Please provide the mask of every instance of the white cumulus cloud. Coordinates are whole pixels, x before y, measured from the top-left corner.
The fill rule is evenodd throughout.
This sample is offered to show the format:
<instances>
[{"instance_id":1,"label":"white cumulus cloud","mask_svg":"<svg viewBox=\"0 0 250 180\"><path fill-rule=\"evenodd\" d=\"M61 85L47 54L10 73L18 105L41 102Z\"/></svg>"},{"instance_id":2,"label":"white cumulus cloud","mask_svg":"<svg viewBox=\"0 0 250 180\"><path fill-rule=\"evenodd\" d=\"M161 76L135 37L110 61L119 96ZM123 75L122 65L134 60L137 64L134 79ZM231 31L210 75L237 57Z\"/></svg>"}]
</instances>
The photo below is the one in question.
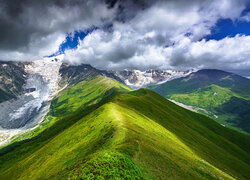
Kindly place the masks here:
<instances>
[{"instance_id":1,"label":"white cumulus cloud","mask_svg":"<svg viewBox=\"0 0 250 180\"><path fill-rule=\"evenodd\" d=\"M124 22L117 21L113 22L112 30L107 31L100 29L93 32L80 42L77 48L73 50L69 50L65 52L65 61L74 64L87 63L101 69L147 69L151 68L164 69L178 69L201 68L214 68L232 71L245 71L250 70L249 61L249 36L237 35L234 37L227 37L221 40L212 40L206 41L204 37L210 34L212 29L216 24L219 19L224 19L229 18L233 21L239 19L242 12L245 9L246 1L223 0L221 1L203 1L195 0L188 3L183 1L161 1L157 2L148 8L139 12L132 18Z\"/></svg>"}]
</instances>

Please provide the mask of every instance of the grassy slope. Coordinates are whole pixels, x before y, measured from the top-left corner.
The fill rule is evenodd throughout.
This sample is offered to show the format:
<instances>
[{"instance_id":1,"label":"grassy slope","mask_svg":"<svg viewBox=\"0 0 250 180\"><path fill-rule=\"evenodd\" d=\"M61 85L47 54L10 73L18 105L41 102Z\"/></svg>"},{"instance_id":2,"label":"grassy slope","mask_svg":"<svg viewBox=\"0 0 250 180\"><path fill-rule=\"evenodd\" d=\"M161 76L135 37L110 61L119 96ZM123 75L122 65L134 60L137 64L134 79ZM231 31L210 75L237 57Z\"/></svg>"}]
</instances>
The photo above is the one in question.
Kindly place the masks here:
<instances>
[{"instance_id":1,"label":"grassy slope","mask_svg":"<svg viewBox=\"0 0 250 180\"><path fill-rule=\"evenodd\" d=\"M226 179L237 177L243 179L249 179L250 158L249 154L250 144L250 137L223 127L208 118L184 109L168 101L157 94L145 89L131 92L128 88L109 78L99 76L89 81L84 81L67 89L54 100L51 113L48 117L49 123L37 132L24 135L23 139L35 136L31 139L15 143L1 150L0 163L0 179L21 179L72 178L101 177L110 178L114 177L127 178L139 178L154 179L159 178L182 179L216 179L222 177ZM42 134L37 133L46 128ZM67 110L65 103L71 108Z\"/></svg>"},{"instance_id":2,"label":"grassy slope","mask_svg":"<svg viewBox=\"0 0 250 180\"><path fill-rule=\"evenodd\" d=\"M209 162L217 165L223 169L223 170L228 169L234 170L236 164L236 166L240 165L243 168L247 168L241 172L248 172L249 165L245 165L249 162L245 158L249 158L249 136L240 134L236 132L223 127L218 124L210 119L196 113L193 113L189 111L177 106L169 101L165 100L160 96L149 91L146 91L146 95L135 98L125 98L127 99L125 104L129 104L129 105L134 107L137 112L143 112L144 115L150 118L172 132L174 134L197 154ZM234 157L241 158L241 163L231 164L230 161L235 163ZM232 145L229 141L233 142L239 145L243 151ZM228 165L231 165L230 169ZM235 169L241 169L239 167ZM225 147L230 147L228 149Z\"/></svg>"},{"instance_id":3,"label":"grassy slope","mask_svg":"<svg viewBox=\"0 0 250 180\"><path fill-rule=\"evenodd\" d=\"M249 106L245 106L243 101L250 103L250 81L247 79L234 74L229 73L215 70L211 70L208 74L199 73L193 74L187 77L176 79L166 83L159 85L148 87L151 89L165 97L187 105L189 105L205 109L210 112L208 113L200 112L203 114L205 114L212 118L218 122L231 128L237 130L241 132L250 132L250 127L248 122L249 120ZM242 106L240 106L241 111L233 111L230 107L235 103ZM214 75L209 73L219 73L218 75Z\"/></svg>"},{"instance_id":4,"label":"grassy slope","mask_svg":"<svg viewBox=\"0 0 250 180\"><path fill-rule=\"evenodd\" d=\"M199 105L199 107L204 108L208 108L208 110L212 110L212 107L217 107L230 100L230 98L236 94L225 88L215 85L212 85L205 88L200 88L196 91L188 94L173 94L168 97L171 99L173 99L179 102L181 102L186 103L190 105L195 106Z\"/></svg>"},{"instance_id":5,"label":"grassy slope","mask_svg":"<svg viewBox=\"0 0 250 180\"><path fill-rule=\"evenodd\" d=\"M244 129L245 131L250 132L250 100L247 100L235 97L232 97L229 101L225 103L218 107L217 111L222 115L220 118L220 119L224 118L224 122L225 121L229 123L235 124L235 120L236 121L238 125ZM228 116L223 115L225 114L228 114ZM230 112L230 114L227 113Z\"/></svg>"}]
</instances>

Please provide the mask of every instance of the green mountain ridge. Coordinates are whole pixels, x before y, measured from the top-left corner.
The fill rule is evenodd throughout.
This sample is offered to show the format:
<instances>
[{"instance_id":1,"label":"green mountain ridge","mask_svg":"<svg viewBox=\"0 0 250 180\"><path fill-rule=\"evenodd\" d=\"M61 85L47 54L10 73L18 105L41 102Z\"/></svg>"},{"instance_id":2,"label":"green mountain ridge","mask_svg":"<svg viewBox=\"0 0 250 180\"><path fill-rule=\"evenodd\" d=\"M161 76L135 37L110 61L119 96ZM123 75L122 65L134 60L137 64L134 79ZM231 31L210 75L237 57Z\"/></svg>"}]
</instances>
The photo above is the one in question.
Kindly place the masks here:
<instances>
[{"instance_id":1,"label":"green mountain ridge","mask_svg":"<svg viewBox=\"0 0 250 180\"><path fill-rule=\"evenodd\" d=\"M18 137L11 144L0 149L0 179L130 179L246 179L250 179L250 136L228 129L215 122L209 118L182 108L149 90L145 89L134 91L113 79L97 75L92 75L83 80L66 88L53 99L50 112L39 127Z\"/></svg>"},{"instance_id":2,"label":"green mountain ridge","mask_svg":"<svg viewBox=\"0 0 250 180\"><path fill-rule=\"evenodd\" d=\"M248 105L250 102L250 80L235 74L226 72L219 70L204 69L191 74L189 76L173 80L162 84L149 87L148 88L160 94L166 98L171 99L184 104L202 108L210 112L209 114L206 114L221 124L226 125L226 126L242 132L250 132L250 106Z\"/></svg>"}]
</instances>

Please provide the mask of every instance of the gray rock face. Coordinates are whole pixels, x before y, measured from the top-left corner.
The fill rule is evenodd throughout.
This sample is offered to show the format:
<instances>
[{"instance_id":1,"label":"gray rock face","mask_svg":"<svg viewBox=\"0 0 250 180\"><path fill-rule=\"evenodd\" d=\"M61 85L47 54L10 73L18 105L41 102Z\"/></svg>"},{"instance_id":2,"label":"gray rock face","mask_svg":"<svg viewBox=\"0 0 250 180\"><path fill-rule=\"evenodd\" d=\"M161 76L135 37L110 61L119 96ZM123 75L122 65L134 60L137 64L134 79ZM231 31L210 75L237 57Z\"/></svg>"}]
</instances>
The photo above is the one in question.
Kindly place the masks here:
<instances>
[{"instance_id":1,"label":"gray rock face","mask_svg":"<svg viewBox=\"0 0 250 180\"><path fill-rule=\"evenodd\" d=\"M65 63L63 63L60 68L59 72L61 76L60 85L62 87L67 84L69 85L78 83L78 82L82 81L88 77L91 76L97 75L101 75L100 71L91 66L87 64L84 64L76 66L69 65Z\"/></svg>"},{"instance_id":2,"label":"gray rock face","mask_svg":"<svg viewBox=\"0 0 250 180\"><path fill-rule=\"evenodd\" d=\"M103 70L99 70L95 68L88 64L82 64L77 66L73 66L65 63L63 63L59 71L61 76L60 85L62 87L67 84L69 85L78 83L79 82L86 79L87 78L93 76L100 75L112 78L120 82L125 84L123 80L122 80L117 76L113 73L108 71Z\"/></svg>"},{"instance_id":3,"label":"gray rock face","mask_svg":"<svg viewBox=\"0 0 250 180\"><path fill-rule=\"evenodd\" d=\"M33 75L28 75L27 79L27 83L25 86L26 89L29 89L26 93L19 96L17 98L6 101L0 104L0 125L2 128L9 129L13 129L22 127L29 123L38 113L44 105L44 99L48 94L48 82L41 76L37 74L31 74ZM30 90L31 88L32 90L31 92Z\"/></svg>"},{"instance_id":4,"label":"gray rock face","mask_svg":"<svg viewBox=\"0 0 250 180\"><path fill-rule=\"evenodd\" d=\"M45 60L39 60L29 63L18 63L24 70L24 78L22 83L21 92L16 96L9 100L0 103L0 129L9 129L28 128L38 124L36 123L41 120L35 117L41 116L41 112L47 113L43 111L44 108L48 109L50 101L57 89L58 82L60 78L59 73L59 69L62 63L57 61L52 61L44 59ZM12 79L16 79L20 76L20 72L18 70L17 72L13 71L11 75ZM8 66L10 65L4 65L4 68ZM9 72L5 70L4 73ZM15 84L11 85L14 86Z\"/></svg>"},{"instance_id":5,"label":"gray rock face","mask_svg":"<svg viewBox=\"0 0 250 180\"><path fill-rule=\"evenodd\" d=\"M25 64L27 64L28 63L9 62L0 62L0 102L6 101L8 100L16 97L22 93L23 93L23 87L26 81L26 77L27 73L25 71Z\"/></svg>"}]
</instances>

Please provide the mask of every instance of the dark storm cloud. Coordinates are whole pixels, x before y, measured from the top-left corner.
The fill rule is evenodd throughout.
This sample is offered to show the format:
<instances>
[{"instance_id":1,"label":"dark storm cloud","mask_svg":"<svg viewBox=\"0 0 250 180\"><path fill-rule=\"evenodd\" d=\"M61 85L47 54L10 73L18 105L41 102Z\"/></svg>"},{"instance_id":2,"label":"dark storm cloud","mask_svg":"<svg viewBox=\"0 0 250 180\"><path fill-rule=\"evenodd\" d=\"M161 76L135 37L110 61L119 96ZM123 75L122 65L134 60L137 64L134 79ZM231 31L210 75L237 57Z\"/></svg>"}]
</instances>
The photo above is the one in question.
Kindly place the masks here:
<instances>
[{"instance_id":1,"label":"dark storm cloud","mask_svg":"<svg viewBox=\"0 0 250 180\"><path fill-rule=\"evenodd\" d=\"M121 21L125 22L129 19L132 19L138 12L151 6L154 1L138 0L140 1L122 0L46 0L0 0L0 59L5 60L21 60L26 57L32 59L34 55L37 48L44 49L45 42L40 43L39 41L46 40L48 44L55 42L55 37L57 33L59 38L60 37L76 30L83 30L92 26L101 26L114 21ZM58 42L53 44L58 46Z\"/></svg>"},{"instance_id":2,"label":"dark storm cloud","mask_svg":"<svg viewBox=\"0 0 250 180\"><path fill-rule=\"evenodd\" d=\"M40 38L58 31L59 32L66 32L81 27L81 22L92 20L94 19L93 23L100 18L106 18L105 12L100 12L100 17L93 17L98 16L98 12L93 12L94 10L98 10L98 5L101 1L71 0L43 0L39 1L29 0L1 0L0 3L0 49L9 49L13 50L27 46L31 40L34 35L36 38ZM86 25L91 25L91 23L87 21Z\"/></svg>"},{"instance_id":3,"label":"dark storm cloud","mask_svg":"<svg viewBox=\"0 0 250 180\"><path fill-rule=\"evenodd\" d=\"M120 1L116 1L117 6L118 6L115 19L119 21L125 22L131 19L136 16L139 12L144 10L150 7L157 2L159 1L155 0L157 1L140 0L136 1L137 0L118 0Z\"/></svg>"},{"instance_id":4,"label":"dark storm cloud","mask_svg":"<svg viewBox=\"0 0 250 180\"><path fill-rule=\"evenodd\" d=\"M32 36L34 35L39 38L58 31L63 32L73 31L78 28L82 28L80 23L91 26L90 20L94 20L93 25L95 25L96 21L104 21L106 18L111 21L114 19L121 21L125 21L130 18L133 18L139 10L142 10L150 6L155 1L140 1L135 1L123 0L125 1L109 0L102 1L94 0L0 0L0 49L4 50L8 49L13 50L27 46L31 40ZM109 12L116 7L116 11L113 15L113 13L98 11L99 10L97 6L106 6Z\"/></svg>"}]
</instances>

